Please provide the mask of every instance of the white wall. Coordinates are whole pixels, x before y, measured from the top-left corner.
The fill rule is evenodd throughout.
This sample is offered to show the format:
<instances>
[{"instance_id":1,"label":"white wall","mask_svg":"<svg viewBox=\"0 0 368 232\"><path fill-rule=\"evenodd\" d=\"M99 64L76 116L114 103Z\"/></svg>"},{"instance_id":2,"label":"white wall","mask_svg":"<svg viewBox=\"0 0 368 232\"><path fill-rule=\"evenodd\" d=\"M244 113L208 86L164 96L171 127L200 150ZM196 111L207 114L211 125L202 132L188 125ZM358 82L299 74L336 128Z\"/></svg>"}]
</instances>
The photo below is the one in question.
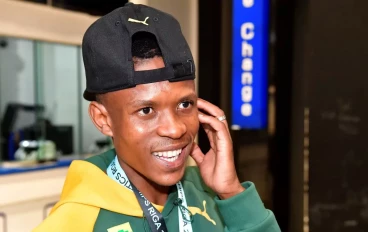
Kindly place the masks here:
<instances>
[{"instance_id":1,"label":"white wall","mask_svg":"<svg viewBox=\"0 0 368 232\"><path fill-rule=\"evenodd\" d=\"M36 1L31 2L27 1L16 1L0 0L0 35L5 36L30 39L32 40L45 41L62 44L81 45L83 36L86 30L98 17L85 13L63 9L56 7L51 7L48 5L36 3Z\"/></svg>"}]
</instances>

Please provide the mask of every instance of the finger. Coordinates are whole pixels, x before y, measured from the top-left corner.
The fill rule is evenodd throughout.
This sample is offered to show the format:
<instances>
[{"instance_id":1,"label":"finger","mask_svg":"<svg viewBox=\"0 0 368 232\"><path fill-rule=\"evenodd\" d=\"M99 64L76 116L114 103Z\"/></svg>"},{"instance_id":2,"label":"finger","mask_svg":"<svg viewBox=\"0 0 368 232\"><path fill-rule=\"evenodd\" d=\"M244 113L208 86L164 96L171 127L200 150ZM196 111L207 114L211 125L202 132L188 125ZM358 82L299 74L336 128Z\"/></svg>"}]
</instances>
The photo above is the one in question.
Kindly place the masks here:
<instances>
[{"instance_id":1,"label":"finger","mask_svg":"<svg viewBox=\"0 0 368 232\"><path fill-rule=\"evenodd\" d=\"M194 143L192 151L191 156L198 166L200 166L200 165L203 161L205 156L204 155L199 147L196 143Z\"/></svg>"},{"instance_id":2,"label":"finger","mask_svg":"<svg viewBox=\"0 0 368 232\"><path fill-rule=\"evenodd\" d=\"M216 131L211 128L212 127L206 124L203 124L202 126L205 132L206 133L210 143L210 146L213 148L215 148L216 135Z\"/></svg>"},{"instance_id":3,"label":"finger","mask_svg":"<svg viewBox=\"0 0 368 232\"><path fill-rule=\"evenodd\" d=\"M223 111L218 107L211 103L205 100L199 98L197 102L197 105L198 109L206 111L209 114L217 118L225 115ZM227 128L228 126L227 121L225 120L223 121L222 121L226 126Z\"/></svg>"},{"instance_id":4,"label":"finger","mask_svg":"<svg viewBox=\"0 0 368 232\"><path fill-rule=\"evenodd\" d=\"M218 139L223 140L230 140L230 135L228 130L225 124L217 119L211 116L206 115L202 114L199 114L199 119L200 123L208 124L215 132L217 136Z\"/></svg>"},{"instance_id":5,"label":"finger","mask_svg":"<svg viewBox=\"0 0 368 232\"><path fill-rule=\"evenodd\" d=\"M201 125L204 127L205 131L206 132L209 137L211 135L209 134L214 134L210 132L214 132L213 131L208 129L208 128L212 128L205 125ZM230 136L231 136L227 123L224 123L224 121L219 121L218 118L213 117L215 119L219 122L220 122L225 125L226 130L229 135ZM202 112L198 113L200 114L207 115L202 113ZM209 116L211 117L213 116ZM230 139L231 141L231 138Z\"/></svg>"},{"instance_id":6,"label":"finger","mask_svg":"<svg viewBox=\"0 0 368 232\"><path fill-rule=\"evenodd\" d=\"M197 105L198 109L200 109L205 111L209 114L215 117L219 117L224 115L224 113L220 108L209 102L205 100L198 98Z\"/></svg>"}]
</instances>

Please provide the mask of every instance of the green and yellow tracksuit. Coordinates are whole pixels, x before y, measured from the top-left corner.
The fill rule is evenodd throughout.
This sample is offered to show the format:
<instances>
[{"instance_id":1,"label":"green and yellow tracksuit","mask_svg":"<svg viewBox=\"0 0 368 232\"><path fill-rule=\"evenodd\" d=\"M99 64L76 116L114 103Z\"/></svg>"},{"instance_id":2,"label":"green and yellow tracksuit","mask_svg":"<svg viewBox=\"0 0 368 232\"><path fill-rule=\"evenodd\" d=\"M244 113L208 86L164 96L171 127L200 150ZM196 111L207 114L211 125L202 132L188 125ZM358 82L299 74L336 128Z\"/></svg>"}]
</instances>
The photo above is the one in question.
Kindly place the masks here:
<instances>
[{"instance_id":1,"label":"green and yellow tracksuit","mask_svg":"<svg viewBox=\"0 0 368 232\"><path fill-rule=\"evenodd\" d=\"M35 232L140 232L150 231L148 223L134 193L107 176L106 169L115 157L115 150L111 150L100 155L92 157L84 161L80 160L73 161L69 169L60 200L53 208L49 216L33 231ZM270 210L266 210L252 182L244 182L245 191L229 199L221 200L203 183L197 167L187 167L184 177L181 181L183 185L188 208L192 216L192 226L193 232L277 232L281 231L273 214ZM176 188L172 188L165 206L152 204L162 213L169 232L179 232L178 213L178 196Z\"/></svg>"}]
</instances>

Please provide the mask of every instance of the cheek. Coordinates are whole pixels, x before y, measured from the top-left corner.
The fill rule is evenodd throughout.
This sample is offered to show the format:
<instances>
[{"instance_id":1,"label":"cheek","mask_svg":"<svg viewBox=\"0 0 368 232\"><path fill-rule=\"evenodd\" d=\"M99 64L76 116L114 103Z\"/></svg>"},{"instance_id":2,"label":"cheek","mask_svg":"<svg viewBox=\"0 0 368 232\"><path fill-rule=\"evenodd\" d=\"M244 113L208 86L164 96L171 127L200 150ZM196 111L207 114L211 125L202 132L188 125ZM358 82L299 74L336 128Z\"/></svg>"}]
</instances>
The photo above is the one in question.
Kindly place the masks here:
<instances>
[{"instance_id":1,"label":"cheek","mask_svg":"<svg viewBox=\"0 0 368 232\"><path fill-rule=\"evenodd\" d=\"M129 116L127 120L122 120L123 122L121 126L124 139L131 141L135 144L139 144L143 146L148 143L143 142L151 138L151 134L154 132L155 124L154 122L144 121L140 119L133 116Z\"/></svg>"},{"instance_id":2,"label":"cheek","mask_svg":"<svg viewBox=\"0 0 368 232\"><path fill-rule=\"evenodd\" d=\"M200 124L199 121L197 113L196 115L194 115L189 119L187 123L188 127L188 131L192 134L196 134L198 132Z\"/></svg>"},{"instance_id":3,"label":"cheek","mask_svg":"<svg viewBox=\"0 0 368 232\"><path fill-rule=\"evenodd\" d=\"M147 125L137 122L133 120L134 121L129 122L131 123L129 124L134 126L132 128L135 134L140 135L145 134L147 131Z\"/></svg>"},{"instance_id":4,"label":"cheek","mask_svg":"<svg viewBox=\"0 0 368 232\"><path fill-rule=\"evenodd\" d=\"M128 115L124 112L120 112L120 113L115 115L112 119L114 137L122 142L126 145L127 144L134 144L138 142L142 138L147 131L145 125L139 122L129 115Z\"/></svg>"}]
</instances>

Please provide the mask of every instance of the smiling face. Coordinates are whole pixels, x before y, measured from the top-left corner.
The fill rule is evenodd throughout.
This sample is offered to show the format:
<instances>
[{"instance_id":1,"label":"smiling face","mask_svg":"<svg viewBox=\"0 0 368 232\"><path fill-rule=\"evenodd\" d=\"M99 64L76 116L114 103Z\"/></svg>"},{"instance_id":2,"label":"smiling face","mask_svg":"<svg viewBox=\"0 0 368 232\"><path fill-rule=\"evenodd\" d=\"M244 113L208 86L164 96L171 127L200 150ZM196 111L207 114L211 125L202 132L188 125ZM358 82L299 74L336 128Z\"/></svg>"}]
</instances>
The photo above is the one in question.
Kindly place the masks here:
<instances>
[{"instance_id":1,"label":"smiling face","mask_svg":"<svg viewBox=\"0 0 368 232\"><path fill-rule=\"evenodd\" d=\"M173 82L167 81L138 85L136 87L108 93L103 96L103 104L91 103L90 112L94 122L99 129L105 134L113 137L116 151L123 169L127 172L128 176L139 175L161 186L171 186L178 182L183 176L185 169L186 161L191 151L192 146L199 127L197 104L197 97L193 80ZM158 57L142 62L135 66L135 71L154 69L163 67L163 59ZM97 109L104 114L105 118L95 112Z\"/></svg>"}]
</instances>

